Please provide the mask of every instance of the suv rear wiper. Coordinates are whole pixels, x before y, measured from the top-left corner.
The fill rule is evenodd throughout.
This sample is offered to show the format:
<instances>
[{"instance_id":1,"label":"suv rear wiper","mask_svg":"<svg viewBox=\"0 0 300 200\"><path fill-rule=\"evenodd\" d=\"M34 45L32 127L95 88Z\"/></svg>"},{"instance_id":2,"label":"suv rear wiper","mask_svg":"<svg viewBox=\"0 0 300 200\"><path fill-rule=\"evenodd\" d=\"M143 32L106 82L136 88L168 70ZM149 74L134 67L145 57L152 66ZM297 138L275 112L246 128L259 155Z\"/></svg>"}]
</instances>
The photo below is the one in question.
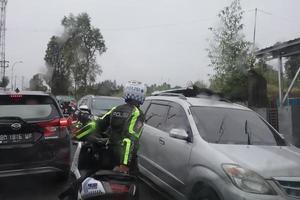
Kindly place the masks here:
<instances>
[{"instance_id":1,"label":"suv rear wiper","mask_svg":"<svg viewBox=\"0 0 300 200\"><path fill-rule=\"evenodd\" d=\"M246 119L245 124L245 128L244 126L245 130L245 134L247 135L248 145L251 145L251 131L248 130L248 122Z\"/></svg>"}]
</instances>

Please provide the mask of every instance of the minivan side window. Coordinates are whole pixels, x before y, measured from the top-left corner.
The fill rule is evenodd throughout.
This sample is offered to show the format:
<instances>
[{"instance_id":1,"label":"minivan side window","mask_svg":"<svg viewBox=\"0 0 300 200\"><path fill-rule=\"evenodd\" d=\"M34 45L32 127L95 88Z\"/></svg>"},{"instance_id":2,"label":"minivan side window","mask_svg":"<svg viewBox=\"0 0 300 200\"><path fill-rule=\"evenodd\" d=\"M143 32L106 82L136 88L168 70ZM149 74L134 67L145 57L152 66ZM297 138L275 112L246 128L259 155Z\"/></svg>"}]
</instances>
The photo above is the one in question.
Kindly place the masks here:
<instances>
[{"instance_id":1,"label":"minivan side window","mask_svg":"<svg viewBox=\"0 0 300 200\"><path fill-rule=\"evenodd\" d=\"M142 104L144 105L141 105L140 109L141 109L144 114L145 114L149 106L150 102L151 101L147 100Z\"/></svg>"},{"instance_id":2,"label":"minivan side window","mask_svg":"<svg viewBox=\"0 0 300 200\"><path fill-rule=\"evenodd\" d=\"M151 126L162 130L163 128L167 113L168 113L169 107L168 105L156 104L152 103L149 108L146 114L145 120L146 124L150 125Z\"/></svg>"},{"instance_id":3,"label":"minivan side window","mask_svg":"<svg viewBox=\"0 0 300 200\"><path fill-rule=\"evenodd\" d=\"M190 127L189 122L187 118L186 114L183 108L183 107L178 104L171 104L170 110L169 110L166 121L165 128L166 131L169 132L173 129L183 129L187 131L188 134L190 131Z\"/></svg>"}]
</instances>

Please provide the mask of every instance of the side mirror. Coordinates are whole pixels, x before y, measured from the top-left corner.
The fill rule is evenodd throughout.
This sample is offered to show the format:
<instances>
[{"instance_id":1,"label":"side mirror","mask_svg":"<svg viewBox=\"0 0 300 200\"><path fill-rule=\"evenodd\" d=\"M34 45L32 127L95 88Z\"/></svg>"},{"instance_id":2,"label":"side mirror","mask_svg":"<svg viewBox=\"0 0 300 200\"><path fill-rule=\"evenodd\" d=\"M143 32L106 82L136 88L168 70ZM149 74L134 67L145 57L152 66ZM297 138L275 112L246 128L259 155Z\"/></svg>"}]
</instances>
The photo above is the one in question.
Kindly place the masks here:
<instances>
[{"instance_id":1,"label":"side mirror","mask_svg":"<svg viewBox=\"0 0 300 200\"><path fill-rule=\"evenodd\" d=\"M169 135L170 137L179 139L184 140L188 140L189 137L187 133L184 129L171 129Z\"/></svg>"},{"instance_id":2,"label":"side mirror","mask_svg":"<svg viewBox=\"0 0 300 200\"><path fill-rule=\"evenodd\" d=\"M87 113L91 114L91 110L89 109L87 105L81 105L79 108L80 111L87 112Z\"/></svg>"}]
</instances>

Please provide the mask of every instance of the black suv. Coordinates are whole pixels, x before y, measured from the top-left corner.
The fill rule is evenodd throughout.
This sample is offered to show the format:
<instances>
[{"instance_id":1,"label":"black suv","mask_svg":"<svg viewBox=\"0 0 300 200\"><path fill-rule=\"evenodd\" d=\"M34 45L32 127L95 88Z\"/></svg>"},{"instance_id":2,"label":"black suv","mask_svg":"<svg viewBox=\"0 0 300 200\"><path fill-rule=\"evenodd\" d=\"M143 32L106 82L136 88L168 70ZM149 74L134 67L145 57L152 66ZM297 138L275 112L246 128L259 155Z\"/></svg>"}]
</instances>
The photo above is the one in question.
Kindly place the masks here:
<instances>
[{"instance_id":1,"label":"black suv","mask_svg":"<svg viewBox=\"0 0 300 200\"><path fill-rule=\"evenodd\" d=\"M70 122L64 118L57 102L52 96L41 92L31 92L0 92L0 177L12 176L29 174L50 173L56 173L58 179L63 180L68 178L70 167L70 162L71 152L70 154L71 142L68 127Z\"/></svg>"}]
</instances>

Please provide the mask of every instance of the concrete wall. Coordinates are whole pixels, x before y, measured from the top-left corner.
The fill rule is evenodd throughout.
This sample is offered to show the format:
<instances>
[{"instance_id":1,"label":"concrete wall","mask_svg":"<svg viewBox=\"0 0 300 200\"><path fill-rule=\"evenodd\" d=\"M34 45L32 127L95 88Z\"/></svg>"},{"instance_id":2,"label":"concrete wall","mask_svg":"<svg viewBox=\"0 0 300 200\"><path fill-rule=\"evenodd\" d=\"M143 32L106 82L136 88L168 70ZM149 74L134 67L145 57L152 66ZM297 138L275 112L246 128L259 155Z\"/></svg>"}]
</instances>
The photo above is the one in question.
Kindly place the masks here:
<instances>
[{"instance_id":1,"label":"concrete wall","mask_svg":"<svg viewBox=\"0 0 300 200\"><path fill-rule=\"evenodd\" d=\"M300 106L284 106L286 107L279 108L278 114L279 116L279 129L280 133L284 135L287 140L293 144L298 147L300 147Z\"/></svg>"},{"instance_id":2,"label":"concrete wall","mask_svg":"<svg viewBox=\"0 0 300 200\"><path fill-rule=\"evenodd\" d=\"M292 123L293 121L292 125L293 137L294 144L296 144L296 146L300 147L300 106L292 106Z\"/></svg>"}]
</instances>

